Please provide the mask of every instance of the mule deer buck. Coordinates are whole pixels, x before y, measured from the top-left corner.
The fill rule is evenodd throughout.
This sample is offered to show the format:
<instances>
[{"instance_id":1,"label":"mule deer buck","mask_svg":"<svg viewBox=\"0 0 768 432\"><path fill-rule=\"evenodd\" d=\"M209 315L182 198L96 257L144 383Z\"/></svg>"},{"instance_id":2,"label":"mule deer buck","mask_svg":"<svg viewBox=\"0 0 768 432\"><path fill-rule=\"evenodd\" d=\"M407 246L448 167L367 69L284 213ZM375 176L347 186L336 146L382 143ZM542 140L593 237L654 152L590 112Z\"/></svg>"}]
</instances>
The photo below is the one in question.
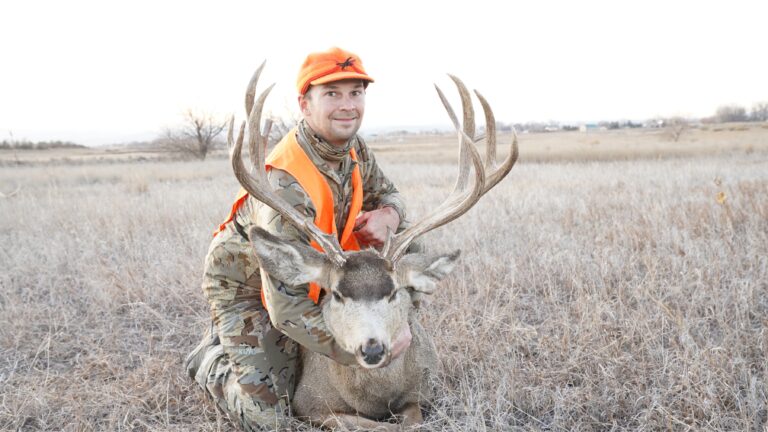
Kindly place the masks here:
<instances>
[{"instance_id":1,"label":"mule deer buck","mask_svg":"<svg viewBox=\"0 0 768 432\"><path fill-rule=\"evenodd\" d=\"M261 65L251 80L246 95L250 159L254 167L252 175L245 166L241 156L246 124L241 125L237 140L233 142L233 119L230 123L228 138L231 161L235 175L246 191L296 226L323 248L324 254L305 244L278 238L258 227L249 233L262 270L290 285L316 281L325 291L321 305L323 317L329 329L342 348L356 354L359 366L349 367L302 348L301 353L302 370L299 375L292 405L295 414L318 426L398 430L401 426L385 421L395 415L405 426L419 423L423 420L419 402L430 397L429 373L437 369L438 361L434 344L416 317L413 295L433 293L437 283L451 271L459 255L459 251L442 255L405 254L414 239L461 216L510 172L518 156L517 139L513 140L509 154L502 164L496 164L496 140L494 116L486 100L475 91L485 113L486 136L476 138L471 96L459 78L451 76L459 91L463 107L463 126L460 126L452 108L439 88L438 93L458 133L460 145L460 167L454 190L444 202L430 214L399 234L391 233L381 251L371 249L357 252L344 252L334 235L322 232L314 223L283 200L270 188L265 167L265 151L271 125L268 119L260 132L262 108L272 85L254 101ZM404 354L392 360L390 348L403 326L410 326L413 342ZM486 139L486 162L482 162L475 143Z\"/></svg>"}]
</instances>

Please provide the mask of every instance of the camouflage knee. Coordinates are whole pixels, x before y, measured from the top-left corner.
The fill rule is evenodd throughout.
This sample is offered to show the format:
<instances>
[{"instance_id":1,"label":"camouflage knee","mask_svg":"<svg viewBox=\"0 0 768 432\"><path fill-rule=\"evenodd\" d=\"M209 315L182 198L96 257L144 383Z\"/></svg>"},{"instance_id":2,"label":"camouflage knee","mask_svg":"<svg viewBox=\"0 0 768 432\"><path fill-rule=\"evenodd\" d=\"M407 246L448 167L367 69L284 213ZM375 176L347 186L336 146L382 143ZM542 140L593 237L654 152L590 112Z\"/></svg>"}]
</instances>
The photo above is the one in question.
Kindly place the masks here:
<instances>
[{"instance_id":1,"label":"camouflage knee","mask_svg":"<svg viewBox=\"0 0 768 432\"><path fill-rule=\"evenodd\" d=\"M276 398L275 394L262 387L239 383L234 378L232 383L225 386L228 415L232 422L237 424L247 431L257 431L281 429L287 424L288 416L288 402L287 397Z\"/></svg>"},{"instance_id":2,"label":"camouflage knee","mask_svg":"<svg viewBox=\"0 0 768 432\"><path fill-rule=\"evenodd\" d=\"M247 431L273 430L284 426L287 421L290 398L289 394L293 389L295 362L287 364L270 364L259 360L271 357L257 354L261 350L250 350L240 349L237 355L241 361L247 359L245 364L235 365L224 351L224 346L217 346L209 352L213 362L200 370L207 369L207 374L199 373L195 380L201 383L220 411L228 416L232 422L240 426ZM229 349L230 354L237 350ZM275 387L274 382L282 384Z\"/></svg>"},{"instance_id":3,"label":"camouflage knee","mask_svg":"<svg viewBox=\"0 0 768 432\"><path fill-rule=\"evenodd\" d=\"M227 366L216 376L211 377L216 387L208 390L212 394L217 393L221 395L218 403L228 414L233 421L242 425L245 430L259 430L257 426L271 429L285 422L287 411L295 386L296 365L298 360L298 345L271 325L267 312L262 308L259 301L240 301L215 309L214 314L216 320L223 353L227 360Z\"/></svg>"}]
</instances>

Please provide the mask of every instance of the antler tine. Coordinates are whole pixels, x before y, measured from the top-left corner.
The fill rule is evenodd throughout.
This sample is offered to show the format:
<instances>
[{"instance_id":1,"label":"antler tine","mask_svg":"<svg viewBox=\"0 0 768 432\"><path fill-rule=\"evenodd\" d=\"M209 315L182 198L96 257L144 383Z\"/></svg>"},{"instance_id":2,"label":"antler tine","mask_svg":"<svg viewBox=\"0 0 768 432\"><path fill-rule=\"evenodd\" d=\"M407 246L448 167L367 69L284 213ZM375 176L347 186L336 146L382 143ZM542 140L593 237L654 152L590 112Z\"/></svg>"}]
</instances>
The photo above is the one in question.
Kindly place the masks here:
<instances>
[{"instance_id":1,"label":"antler tine","mask_svg":"<svg viewBox=\"0 0 768 432\"><path fill-rule=\"evenodd\" d=\"M229 121L229 125L227 134L227 138L228 148L232 148L233 137L234 121L235 119L234 114L230 117Z\"/></svg>"},{"instance_id":2,"label":"antler tine","mask_svg":"<svg viewBox=\"0 0 768 432\"><path fill-rule=\"evenodd\" d=\"M455 188L448 198L429 215L401 233L396 235L389 235L382 253L393 265L400 259L415 238L452 221L460 216L470 209L484 193L485 173L479 153L474 143L474 138L467 133L467 130L474 135L473 113L467 114L466 110L471 108L471 100L468 92L461 82L453 76L462 97L462 105L465 110L463 129L460 129L453 110L441 90L437 88L439 96L456 128L459 135L462 156L459 161L460 168ZM475 174L472 188L467 188L471 160ZM468 123L472 123L471 127L467 127Z\"/></svg>"},{"instance_id":3,"label":"antler tine","mask_svg":"<svg viewBox=\"0 0 768 432\"><path fill-rule=\"evenodd\" d=\"M245 100L246 116L250 116L251 110L254 104L254 99L256 87L261 73L266 64L266 60L264 60L254 73L247 87Z\"/></svg>"},{"instance_id":4,"label":"antler tine","mask_svg":"<svg viewBox=\"0 0 768 432\"><path fill-rule=\"evenodd\" d=\"M446 111L456 130L460 130L460 125L458 121L457 117L452 107L445 96L441 89L435 83L435 88L444 107Z\"/></svg>"},{"instance_id":5,"label":"antler tine","mask_svg":"<svg viewBox=\"0 0 768 432\"><path fill-rule=\"evenodd\" d=\"M496 132L495 117L486 99L475 89L474 92L480 102L484 112L485 118L485 137L487 137L486 146L486 160L485 165L486 169L491 168L495 168L496 162Z\"/></svg>"},{"instance_id":6,"label":"antler tine","mask_svg":"<svg viewBox=\"0 0 768 432\"><path fill-rule=\"evenodd\" d=\"M439 86L435 85L435 88L442 103L454 127L458 134L458 138L460 142L459 159L459 167L460 171L456 183L454 187L454 191L464 188L468 180L468 172L462 172L464 166L468 166L467 159L467 151L464 146L464 141L462 138L462 130L455 113L452 107ZM462 98L462 107L467 106ZM465 120L464 125L468 124Z\"/></svg>"},{"instance_id":7,"label":"antler tine","mask_svg":"<svg viewBox=\"0 0 768 432\"><path fill-rule=\"evenodd\" d=\"M262 135L260 125L264 102L271 91L275 84L272 84L265 90L261 94L249 114L248 119L249 143L249 153L251 162L256 168L255 170L266 178L266 174L263 169L259 169L258 167L263 167L265 163L266 136ZM255 93L255 87L248 90Z\"/></svg>"},{"instance_id":8,"label":"antler tine","mask_svg":"<svg viewBox=\"0 0 768 432\"><path fill-rule=\"evenodd\" d=\"M255 94L257 86L261 73L264 68L266 63L266 58L252 76L246 90L245 102L246 116L250 119L255 100ZM256 158L257 152L256 146L260 145L261 136L259 134L259 128L254 129L249 126L249 151L249 155L252 166L258 166L260 161ZM261 96L265 98L265 93L269 94L269 91L264 91ZM260 118L261 113L258 113L258 117ZM254 133L250 131L256 131Z\"/></svg>"},{"instance_id":9,"label":"antler tine","mask_svg":"<svg viewBox=\"0 0 768 432\"><path fill-rule=\"evenodd\" d=\"M228 143L230 150L230 158L235 176L246 191L252 196L273 209L284 218L306 234L324 250L329 259L338 266L342 266L345 261L344 253L335 235L322 232L312 221L300 213L286 201L280 197L272 190L267 178L265 165L266 137L260 133L261 114L265 100L274 84L264 91L250 108L248 121L249 139L249 146L252 153L250 158L256 161L254 165L255 175L250 175L244 165L242 158L242 146L244 139L245 121L242 125L236 142L232 143L232 133L233 121L230 122L230 130L228 134ZM249 85L248 90L250 96L246 95L246 108L248 109L248 99L252 101L262 64ZM267 134L270 126L268 121L265 128Z\"/></svg>"},{"instance_id":10,"label":"antler tine","mask_svg":"<svg viewBox=\"0 0 768 432\"><path fill-rule=\"evenodd\" d=\"M463 130L470 138L474 138L475 132L474 110L470 94L467 88L459 78L451 74L447 74L454 82L457 87L461 97L463 114Z\"/></svg>"},{"instance_id":11,"label":"antler tine","mask_svg":"<svg viewBox=\"0 0 768 432\"><path fill-rule=\"evenodd\" d=\"M475 93L482 106L485 115L486 135L487 140L486 145L486 160L485 169L492 171L486 174L486 181L483 195L491 189L509 173L516 162L519 154L518 148L517 135L513 128L513 140L510 151L506 158L501 165L497 167L496 156L496 146L497 142L496 137L495 122L495 118L489 103L476 89Z\"/></svg>"},{"instance_id":12,"label":"antler tine","mask_svg":"<svg viewBox=\"0 0 768 432\"><path fill-rule=\"evenodd\" d=\"M460 95L462 106L463 117L462 121L463 131L470 139L470 142L475 142L475 115L470 93L462 81L457 77L451 74L447 74L455 84ZM469 171L459 172L454 189L461 189L465 188L469 178ZM468 165L468 149L462 145L459 154L459 165L462 170Z\"/></svg>"}]
</instances>

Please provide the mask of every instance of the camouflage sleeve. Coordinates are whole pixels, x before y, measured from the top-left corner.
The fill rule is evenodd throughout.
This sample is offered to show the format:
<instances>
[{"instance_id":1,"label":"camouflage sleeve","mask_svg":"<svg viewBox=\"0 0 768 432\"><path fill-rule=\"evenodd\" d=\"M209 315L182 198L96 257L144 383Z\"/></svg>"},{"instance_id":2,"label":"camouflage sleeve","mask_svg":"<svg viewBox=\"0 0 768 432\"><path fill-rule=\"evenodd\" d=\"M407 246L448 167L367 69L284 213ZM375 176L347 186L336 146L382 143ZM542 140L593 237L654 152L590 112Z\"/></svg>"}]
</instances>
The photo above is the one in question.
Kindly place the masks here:
<instances>
[{"instance_id":1,"label":"camouflage sleeve","mask_svg":"<svg viewBox=\"0 0 768 432\"><path fill-rule=\"evenodd\" d=\"M361 156L358 158L360 165L364 191L363 204L363 210L368 211L384 207L391 207L396 210L400 218L400 226L397 231L400 231L406 223L406 217L405 204L400 194L394 185L386 176L377 164L374 154L361 139L358 143L357 153Z\"/></svg>"},{"instance_id":2,"label":"camouflage sleeve","mask_svg":"<svg viewBox=\"0 0 768 432\"><path fill-rule=\"evenodd\" d=\"M271 322L279 330L306 348L324 355L340 363L347 365L357 364L354 355L345 351L338 345L325 324L320 308L308 296L309 284L290 286L270 276L262 278L262 289L266 290L265 297ZM309 244L309 240L306 234L298 230L275 211L252 198L249 197L246 211L257 216L255 221L250 217L250 225L255 224L280 237L296 240ZM301 213L314 220L316 212L311 201L295 179L285 171L274 169L268 174L271 185L279 197L290 203ZM250 232L251 226L244 225L244 232Z\"/></svg>"}]
</instances>

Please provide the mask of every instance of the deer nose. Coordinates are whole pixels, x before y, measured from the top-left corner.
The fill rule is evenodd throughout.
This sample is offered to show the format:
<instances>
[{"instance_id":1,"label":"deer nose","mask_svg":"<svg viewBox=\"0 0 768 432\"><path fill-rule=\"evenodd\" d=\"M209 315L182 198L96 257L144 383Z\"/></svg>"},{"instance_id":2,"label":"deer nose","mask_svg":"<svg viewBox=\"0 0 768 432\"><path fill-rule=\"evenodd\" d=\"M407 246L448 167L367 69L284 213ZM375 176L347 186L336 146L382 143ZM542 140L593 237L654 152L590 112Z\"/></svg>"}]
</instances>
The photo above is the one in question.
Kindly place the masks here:
<instances>
[{"instance_id":1,"label":"deer nose","mask_svg":"<svg viewBox=\"0 0 768 432\"><path fill-rule=\"evenodd\" d=\"M362 350L363 359L367 364L372 366L376 365L381 362L384 356L385 352L384 346L378 341L372 338L363 345Z\"/></svg>"}]
</instances>

